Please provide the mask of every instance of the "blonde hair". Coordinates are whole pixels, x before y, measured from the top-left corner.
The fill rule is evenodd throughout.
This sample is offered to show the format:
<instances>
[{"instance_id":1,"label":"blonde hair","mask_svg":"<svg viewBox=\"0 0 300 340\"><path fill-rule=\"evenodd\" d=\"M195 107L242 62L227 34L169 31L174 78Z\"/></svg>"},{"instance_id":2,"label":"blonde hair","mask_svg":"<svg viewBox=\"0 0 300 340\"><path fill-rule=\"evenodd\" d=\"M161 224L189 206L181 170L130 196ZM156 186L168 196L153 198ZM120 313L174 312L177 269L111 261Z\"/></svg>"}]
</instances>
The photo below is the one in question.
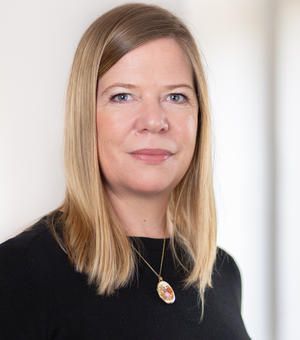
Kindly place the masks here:
<instances>
[{"instance_id":1,"label":"blonde hair","mask_svg":"<svg viewBox=\"0 0 300 340\"><path fill-rule=\"evenodd\" d=\"M170 241L172 254L186 272L183 288L195 287L199 293L198 303L202 302L201 321L204 313L204 294L207 287L212 287L212 274L217 252L216 239L216 215L212 176L211 141L211 127L206 80L196 44L189 30L176 16L159 6L136 3L117 6L95 20L86 31L80 41L76 51L70 75L66 100L65 125L65 167L66 191L63 203L60 207L63 211L59 219L63 222L62 239L57 233L53 224L51 229L55 237L74 265L77 271L87 273L89 284L96 284L98 294L110 296L119 288L126 285L133 279L137 261L136 255L113 210L104 186L104 179L100 169L97 149L96 106L97 80L107 71L125 54L148 41L164 37L174 38L188 55L192 66L195 86L199 105L197 139L194 154L188 170L171 194L167 212L167 223L171 222L173 226ZM183 264L176 253L175 243L184 249L186 256Z\"/></svg>"}]
</instances>

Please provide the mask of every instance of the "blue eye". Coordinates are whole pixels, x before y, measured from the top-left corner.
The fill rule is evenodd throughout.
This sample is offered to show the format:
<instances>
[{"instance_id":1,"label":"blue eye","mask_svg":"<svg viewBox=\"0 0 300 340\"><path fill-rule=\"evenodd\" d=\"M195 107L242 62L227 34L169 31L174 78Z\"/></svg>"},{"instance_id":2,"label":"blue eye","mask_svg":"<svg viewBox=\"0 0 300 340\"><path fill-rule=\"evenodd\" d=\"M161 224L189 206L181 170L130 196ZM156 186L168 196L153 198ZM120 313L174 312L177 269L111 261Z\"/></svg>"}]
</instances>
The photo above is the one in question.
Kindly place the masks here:
<instances>
[{"instance_id":1,"label":"blue eye","mask_svg":"<svg viewBox=\"0 0 300 340\"><path fill-rule=\"evenodd\" d=\"M167 96L169 97L171 102L180 103L178 104L186 103L188 99L184 94L178 93L172 93Z\"/></svg>"},{"instance_id":2,"label":"blue eye","mask_svg":"<svg viewBox=\"0 0 300 340\"><path fill-rule=\"evenodd\" d=\"M114 95L110 97L110 100L113 102L121 103L124 102L128 102L130 99L130 94L126 93L120 93L115 95Z\"/></svg>"}]
</instances>

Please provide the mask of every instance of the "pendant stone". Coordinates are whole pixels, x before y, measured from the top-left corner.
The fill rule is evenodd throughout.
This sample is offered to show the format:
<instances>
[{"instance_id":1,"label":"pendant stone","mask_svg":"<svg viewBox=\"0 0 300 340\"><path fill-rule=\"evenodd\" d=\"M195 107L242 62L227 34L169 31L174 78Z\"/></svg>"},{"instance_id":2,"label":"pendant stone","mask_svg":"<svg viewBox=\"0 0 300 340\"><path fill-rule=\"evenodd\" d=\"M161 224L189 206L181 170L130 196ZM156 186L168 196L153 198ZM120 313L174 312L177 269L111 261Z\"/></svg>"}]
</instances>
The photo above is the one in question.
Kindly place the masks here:
<instances>
[{"instance_id":1,"label":"pendant stone","mask_svg":"<svg viewBox=\"0 0 300 340\"><path fill-rule=\"evenodd\" d=\"M165 281L161 280L160 280L157 285L157 291L159 296L165 303L169 304L174 303L175 299L175 295L174 291L170 285L170 284Z\"/></svg>"}]
</instances>

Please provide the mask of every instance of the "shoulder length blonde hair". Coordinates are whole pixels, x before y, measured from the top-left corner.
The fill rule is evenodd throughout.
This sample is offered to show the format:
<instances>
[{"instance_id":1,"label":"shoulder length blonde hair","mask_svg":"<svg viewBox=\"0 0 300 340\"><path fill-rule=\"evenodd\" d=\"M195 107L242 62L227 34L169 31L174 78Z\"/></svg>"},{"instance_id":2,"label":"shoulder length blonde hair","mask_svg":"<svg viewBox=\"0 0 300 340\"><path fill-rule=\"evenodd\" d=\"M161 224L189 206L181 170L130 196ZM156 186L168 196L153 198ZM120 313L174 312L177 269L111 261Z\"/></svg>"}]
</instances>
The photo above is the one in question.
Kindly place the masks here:
<instances>
[{"instance_id":1,"label":"shoulder length blonde hair","mask_svg":"<svg viewBox=\"0 0 300 340\"><path fill-rule=\"evenodd\" d=\"M113 210L105 189L103 175L100 170L97 147L96 112L97 81L107 71L125 54L148 41L164 37L172 37L178 42L188 56L192 66L194 82L199 105L197 139L194 153L190 166L182 179L171 194L166 214L166 223L171 222L173 226L170 241L172 253L186 273L183 283L183 289L191 286L195 287L199 293L198 303L202 305L201 321L204 313L204 295L206 287L212 287L212 274L217 252L216 239L216 216L212 177L211 140L211 127L206 80L196 44L189 30L181 20L168 11L158 6L135 3L119 6L107 12L92 23L81 39L76 51L70 75L66 99L65 126L65 167L66 191L63 203L58 209L64 212L59 216L63 224L62 235L60 239L53 224L51 229L55 237L74 265L77 271L87 273L89 284L96 284L98 294L110 296L119 288L128 284L134 276L137 260L135 253ZM185 251L185 261L181 262L176 252L176 243Z\"/></svg>"}]
</instances>

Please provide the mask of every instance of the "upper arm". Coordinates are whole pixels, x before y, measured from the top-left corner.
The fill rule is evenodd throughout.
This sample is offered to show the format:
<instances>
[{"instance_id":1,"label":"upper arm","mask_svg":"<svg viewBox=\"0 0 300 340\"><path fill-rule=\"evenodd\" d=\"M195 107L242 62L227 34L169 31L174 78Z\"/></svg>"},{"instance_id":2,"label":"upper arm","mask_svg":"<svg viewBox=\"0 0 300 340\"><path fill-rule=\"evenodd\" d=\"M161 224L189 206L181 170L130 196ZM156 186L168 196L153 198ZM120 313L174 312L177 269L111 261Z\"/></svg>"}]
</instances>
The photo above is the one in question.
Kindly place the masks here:
<instances>
[{"instance_id":1,"label":"upper arm","mask_svg":"<svg viewBox=\"0 0 300 340\"><path fill-rule=\"evenodd\" d=\"M26 249L22 249L14 244L13 240L9 240L0 245L0 337L2 340L27 339L43 339L41 323L41 318L43 314L39 307L39 300L38 291L35 286L31 271L29 259L27 257Z\"/></svg>"},{"instance_id":2,"label":"upper arm","mask_svg":"<svg viewBox=\"0 0 300 340\"><path fill-rule=\"evenodd\" d=\"M228 253L228 252L221 248L219 248L218 257L219 255L219 271L225 274L227 283L229 286L229 288L234 296L239 307L240 312L241 311L242 295L242 283L240 270L238 265L233 256Z\"/></svg>"}]
</instances>

